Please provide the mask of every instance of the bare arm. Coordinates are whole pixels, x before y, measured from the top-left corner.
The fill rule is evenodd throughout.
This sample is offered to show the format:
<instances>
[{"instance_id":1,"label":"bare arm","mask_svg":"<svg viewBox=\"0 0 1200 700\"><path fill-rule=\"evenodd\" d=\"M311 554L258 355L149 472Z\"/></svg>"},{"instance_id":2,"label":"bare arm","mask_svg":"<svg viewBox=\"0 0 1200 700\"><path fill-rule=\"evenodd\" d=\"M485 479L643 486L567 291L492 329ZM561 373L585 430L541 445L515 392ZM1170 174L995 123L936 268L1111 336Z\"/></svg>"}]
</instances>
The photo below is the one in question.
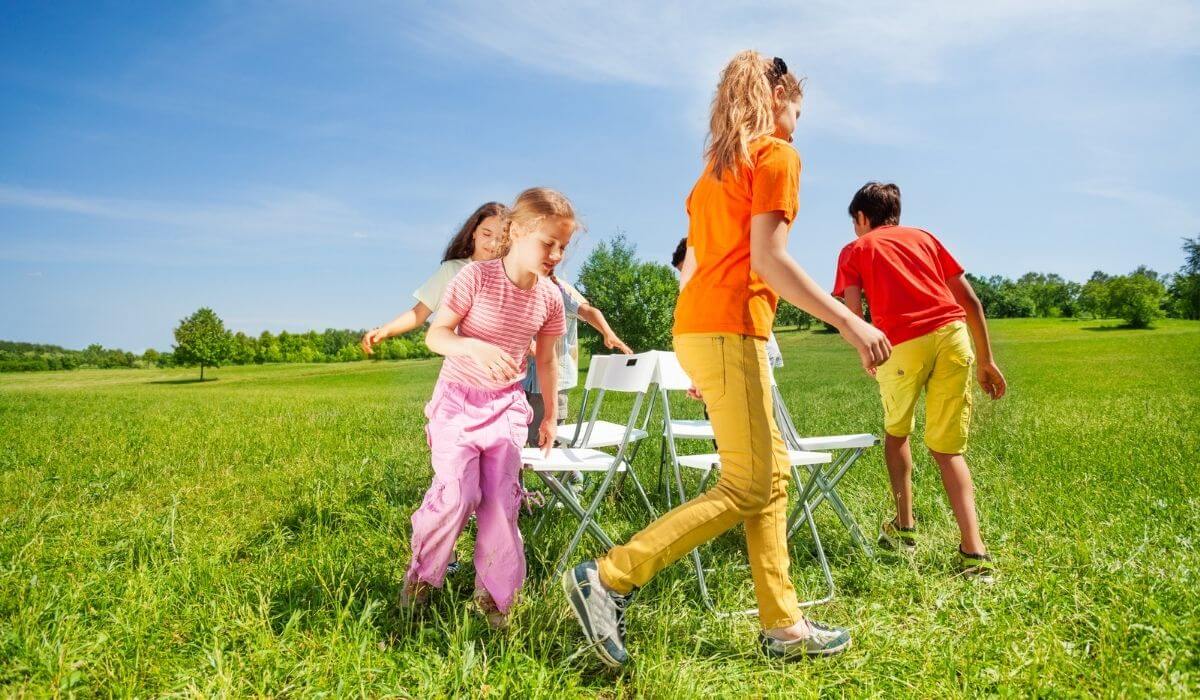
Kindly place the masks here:
<instances>
[{"instance_id":1,"label":"bare arm","mask_svg":"<svg viewBox=\"0 0 1200 700\"><path fill-rule=\"evenodd\" d=\"M864 368L869 369L883 363L890 356L891 346L883 334L857 316L818 286L787 252L788 223L780 211L756 214L751 221L751 268L780 296L794 305L838 329L844 339L858 351Z\"/></svg>"},{"instance_id":2,"label":"bare arm","mask_svg":"<svg viewBox=\"0 0 1200 700\"><path fill-rule=\"evenodd\" d=\"M605 347L609 349L616 349L625 354L632 354L633 350L619 338L611 328L603 314L600 310L586 302L579 307L578 312L579 317L598 331L602 336Z\"/></svg>"},{"instance_id":3,"label":"bare arm","mask_svg":"<svg viewBox=\"0 0 1200 700\"><path fill-rule=\"evenodd\" d=\"M477 339L459 336L454 330L462 320L462 316L443 306L426 335L426 344L432 352L448 357L470 357L479 366L488 372L494 381L508 381L515 378L519 370L519 364L501 348Z\"/></svg>"},{"instance_id":4,"label":"bare arm","mask_svg":"<svg viewBox=\"0 0 1200 700\"><path fill-rule=\"evenodd\" d=\"M695 272L697 265L697 261L694 247L688 245L684 260L681 264L680 273L680 290L684 288Z\"/></svg>"},{"instance_id":5,"label":"bare arm","mask_svg":"<svg viewBox=\"0 0 1200 700\"><path fill-rule=\"evenodd\" d=\"M995 400L1002 397L1006 391L1006 381L994 360L984 310L981 303L964 274L960 274L946 280L955 299L963 308L966 314L966 321L974 344L977 357L977 378L984 391Z\"/></svg>"},{"instance_id":6,"label":"bare arm","mask_svg":"<svg viewBox=\"0 0 1200 700\"><path fill-rule=\"evenodd\" d=\"M850 311L860 318L863 318L862 305L862 291L860 287L856 286L848 286L844 288L843 301Z\"/></svg>"},{"instance_id":7,"label":"bare arm","mask_svg":"<svg viewBox=\"0 0 1200 700\"><path fill-rule=\"evenodd\" d=\"M421 326L428 320L433 311L422 302L418 301L412 308L383 325L368 331L361 340L361 347L366 354L373 354L373 346L388 338L403 334Z\"/></svg>"},{"instance_id":8,"label":"bare arm","mask_svg":"<svg viewBox=\"0 0 1200 700\"><path fill-rule=\"evenodd\" d=\"M538 445L548 454L553 446L557 423L558 363L557 352L558 336L538 334L534 361L537 367L537 376L544 407L544 418L538 429Z\"/></svg>"}]
</instances>

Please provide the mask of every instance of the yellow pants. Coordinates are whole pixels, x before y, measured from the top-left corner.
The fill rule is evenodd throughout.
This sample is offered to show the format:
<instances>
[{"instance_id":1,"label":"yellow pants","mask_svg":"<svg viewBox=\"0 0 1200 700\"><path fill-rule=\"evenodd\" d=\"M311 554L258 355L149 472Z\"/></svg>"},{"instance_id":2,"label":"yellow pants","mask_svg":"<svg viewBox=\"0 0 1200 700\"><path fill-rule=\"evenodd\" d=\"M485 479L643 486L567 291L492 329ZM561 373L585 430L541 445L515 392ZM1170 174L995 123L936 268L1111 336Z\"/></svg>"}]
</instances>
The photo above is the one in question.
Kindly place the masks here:
<instances>
[{"instance_id":1,"label":"yellow pants","mask_svg":"<svg viewBox=\"0 0 1200 700\"><path fill-rule=\"evenodd\" d=\"M770 375L764 340L733 334L716 334L685 334L674 337L674 347L681 365L703 395L719 449L722 464L718 483L705 493L666 514L598 560L599 574L604 584L622 595L648 582L658 571L739 523L744 523L749 560L757 598L760 622L764 629L789 626L802 618L789 573L789 557L786 534L789 469L786 448L773 416Z\"/></svg>"},{"instance_id":2,"label":"yellow pants","mask_svg":"<svg viewBox=\"0 0 1200 700\"><path fill-rule=\"evenodd\" d=\"M885 431L894 437L906 437L914 430L914 411L922 389L926 392L925 444L933 451L945 454L962 454L966 448L972 405L970 382L974 356L965 322L955 321L927 334L895 345L888 361L878 367L876 375L884 408Z\"/></svg>"}]
</instances>

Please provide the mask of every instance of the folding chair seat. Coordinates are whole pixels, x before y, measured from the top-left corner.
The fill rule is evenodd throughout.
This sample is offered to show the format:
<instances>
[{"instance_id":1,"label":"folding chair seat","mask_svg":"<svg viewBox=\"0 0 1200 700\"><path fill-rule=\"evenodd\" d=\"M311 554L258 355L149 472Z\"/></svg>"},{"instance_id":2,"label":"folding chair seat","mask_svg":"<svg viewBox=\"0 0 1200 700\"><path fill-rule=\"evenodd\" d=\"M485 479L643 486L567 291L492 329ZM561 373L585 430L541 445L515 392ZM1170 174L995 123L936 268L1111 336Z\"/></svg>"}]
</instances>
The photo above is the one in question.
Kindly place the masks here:
<instances>
[{"instance_id":1,"label":"folding chair seat","mask_svg":"<svg viewBox=\"0 0 1200 700\"><path fill-rule=\"evenodd\" d=\"M593 383L595 394L590 414L582 429L585 437L595 428L606 393L615 392L633 394L633 405L622 431L622 438L615 444L616 454L589 447L553 448L547 456L540 448L527 448L522 451L524 467L538 476L551 491L552 496L530 538L535 538L557 502L561 502L580 522L555 568L555 576L562 572L585 532L589 532L607 549L615 545L597 521L596 515L615 478L628 474L635 485L641 500L651 518L658 517L632 467L630 453L636 446L637 422L654 373L656 359L652 352L638 355L608 356ZM561 480L562 474L575 471L603 473L603 478L590 495L586 507Z\"/></svg>"}]
</instances>

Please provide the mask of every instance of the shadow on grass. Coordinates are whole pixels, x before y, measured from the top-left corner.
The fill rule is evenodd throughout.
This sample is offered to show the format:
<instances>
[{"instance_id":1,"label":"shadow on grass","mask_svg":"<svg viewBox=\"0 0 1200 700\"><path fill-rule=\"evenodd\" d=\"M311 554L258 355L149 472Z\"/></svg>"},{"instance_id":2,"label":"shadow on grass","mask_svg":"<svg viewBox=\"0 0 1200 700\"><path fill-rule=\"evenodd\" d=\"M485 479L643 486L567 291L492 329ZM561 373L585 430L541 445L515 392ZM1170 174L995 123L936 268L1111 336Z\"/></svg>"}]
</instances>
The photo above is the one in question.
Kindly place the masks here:
<instances>
[{"instance_id":1,"label":"shadow on grass","mask_svg":"<svg viewBox=\"0 0 1200 700\"><path fill-rule=\"evenodd\" d=\"M1106 325L1082 327L1080 330L1097 332L1118 331L1149 331L1154 330L1154 326L1136 326L1128 324L1121 324L1119 325Z\"/></svg>"},{"instance_id":2,"label":"shadow on grass","mask_svg":"<svg viewBox=\"0 0 1200 700\"><path fill-rule=\"evenodd\" d=\"M196 378L187 378L185 379L161 380L156 380L148 382L149 384L166 385L180 385L206 383L218 381L221 378L208 378L204 379Z\"/></svg>"}]
</instances>

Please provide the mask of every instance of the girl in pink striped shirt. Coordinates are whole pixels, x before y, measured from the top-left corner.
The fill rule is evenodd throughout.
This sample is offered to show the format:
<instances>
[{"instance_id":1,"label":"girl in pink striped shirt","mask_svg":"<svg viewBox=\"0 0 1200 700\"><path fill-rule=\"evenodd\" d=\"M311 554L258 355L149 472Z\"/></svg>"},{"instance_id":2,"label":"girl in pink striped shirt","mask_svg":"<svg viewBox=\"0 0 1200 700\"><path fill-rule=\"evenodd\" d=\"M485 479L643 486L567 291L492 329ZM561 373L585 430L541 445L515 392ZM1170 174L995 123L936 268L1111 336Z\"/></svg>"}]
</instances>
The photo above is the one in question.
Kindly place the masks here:
<instances>
[{"instance_id":1,"label":"girl in pink striped shirt","mask_svg":"<svg viewBox=\"0 0 1200 700\"><path fill-rule=\"evenodd\" d=\"M544 396L557 392L557 340L566 331L562 295L547 277L558 263L577 226L573 208L565 196L551 189L536 188L520 193L506 220L508 251L499 259L468 264L448 285L438 313L425 338L430 349L446 357L433 396L425 409L434 476L420 508L413 514L412 557L405 579L401 603L407 606L425 602L431 587L441 587L457 539L472 512L477 518L475 600L492 626L503 627L526 573L523 545L516 521L523 492L520 481L521 452L533 414L522 389L527 347L537 339L537 372ZM550 449L558 416L550 405L538 429L540 447Z\"/></svg>"}]
</instances>

